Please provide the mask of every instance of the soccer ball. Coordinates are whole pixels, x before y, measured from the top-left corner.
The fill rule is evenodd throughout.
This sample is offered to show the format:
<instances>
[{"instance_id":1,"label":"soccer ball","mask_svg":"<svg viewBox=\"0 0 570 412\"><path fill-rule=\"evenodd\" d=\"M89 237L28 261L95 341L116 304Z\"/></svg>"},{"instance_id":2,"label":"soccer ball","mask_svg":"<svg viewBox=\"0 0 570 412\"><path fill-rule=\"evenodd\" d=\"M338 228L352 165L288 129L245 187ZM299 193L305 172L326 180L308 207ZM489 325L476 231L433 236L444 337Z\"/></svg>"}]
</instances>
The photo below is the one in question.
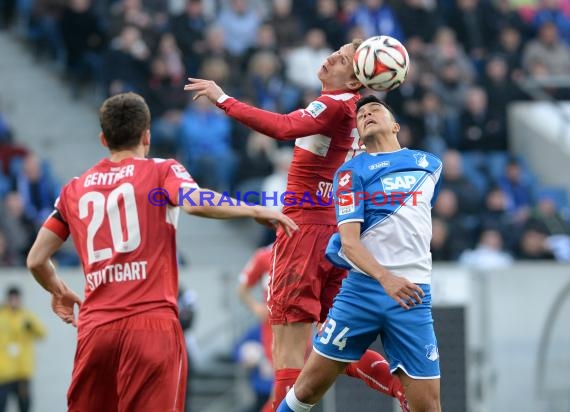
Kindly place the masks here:
<instances>
[{"instance_id":1,"label":"soccer ball","mask_svg":"<svg viewBox=\"0 0 570 412\"><path fill-rule=\"evenodd\" d=\"M408 72L409 64L409 58L406 48L396 39L389 36L381 35L383 36L375 36L367 39L359 46L354 55L353 64L354 72L358 80L366 87L378 91L390 91L400 86L405 80Z\"/></svg>"}]
</instances>

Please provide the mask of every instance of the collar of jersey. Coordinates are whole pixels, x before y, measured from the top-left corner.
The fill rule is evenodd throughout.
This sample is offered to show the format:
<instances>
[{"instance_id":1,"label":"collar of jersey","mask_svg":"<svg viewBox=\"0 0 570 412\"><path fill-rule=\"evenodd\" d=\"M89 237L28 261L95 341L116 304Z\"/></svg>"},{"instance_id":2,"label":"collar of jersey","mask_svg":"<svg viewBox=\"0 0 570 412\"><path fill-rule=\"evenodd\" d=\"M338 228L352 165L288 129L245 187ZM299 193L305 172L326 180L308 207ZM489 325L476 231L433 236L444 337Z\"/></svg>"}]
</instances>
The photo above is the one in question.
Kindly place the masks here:
<instances>
[{"instance_id":1,"label":"collar of jersey","mask_svg":"<svg viewBox=\"0 0 570 412\"><path fill-rule=\"evenodd\" d=\"M324 94L331 94L335 95L339 94L348 93L355 94L355 96L358 92L354 90L346 89L340 89L340 90L322 91L321 92L322 96Z\"/></svg>"},{"instance_id":2,"label":"collar of jersey","mask_svg":"<svg viewBox=\"0 0 570 412\"><path fill-rule=\"evenodd\" d=\"M407 148L402 148L394 151L384 152L380 152L370 153L366 152L370 155L373 156L384 154L390 154L399 152L403 150L407 150Z\"/></svg>"}]
</instances>

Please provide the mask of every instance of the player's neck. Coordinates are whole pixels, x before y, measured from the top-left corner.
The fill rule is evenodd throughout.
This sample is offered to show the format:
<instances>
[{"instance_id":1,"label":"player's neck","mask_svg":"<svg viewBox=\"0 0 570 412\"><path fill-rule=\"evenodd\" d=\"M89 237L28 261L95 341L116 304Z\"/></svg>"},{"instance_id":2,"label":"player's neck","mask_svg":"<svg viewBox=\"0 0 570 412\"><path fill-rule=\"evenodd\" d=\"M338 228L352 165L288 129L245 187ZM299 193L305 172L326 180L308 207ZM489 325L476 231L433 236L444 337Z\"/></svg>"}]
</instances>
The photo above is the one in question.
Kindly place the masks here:
<instances>
[{"instance_id":1,"label":"player's neck","mask_svg":"<svg viewBox=\"0 0 570 412\"><path fill-rule=\"evenodd\" d=\"M145 152L144 147L138 147L136 148L127 150L115 151L111 152L109 158L110 161L116 163L120 162L125 159L132 158L145 158Z\"/></svg>"},{"instance_id":2,"label":"player's neck","mask_svg":"<svg viewBox=\"0 0 570 412\"><path fill-rule=\"evenodd\" d=\"M398 141L393 141L375 140L372 142L366 143L366 151L369 153L374 153L393 152L397 151L401 149L401 147Z\"/></svg>"}]
</instances>

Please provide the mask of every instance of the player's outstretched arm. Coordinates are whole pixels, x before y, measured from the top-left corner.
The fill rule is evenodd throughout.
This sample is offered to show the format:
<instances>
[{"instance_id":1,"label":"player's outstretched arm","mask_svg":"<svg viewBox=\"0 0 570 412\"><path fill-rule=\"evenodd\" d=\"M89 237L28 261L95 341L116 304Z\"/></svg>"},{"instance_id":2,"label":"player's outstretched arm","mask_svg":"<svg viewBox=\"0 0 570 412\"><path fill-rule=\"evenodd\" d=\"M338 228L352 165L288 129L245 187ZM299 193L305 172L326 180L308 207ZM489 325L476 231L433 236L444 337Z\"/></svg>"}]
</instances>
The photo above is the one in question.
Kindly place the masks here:
<instances>
[{"instance_id":1,"label":"player's outstretched arm","mask_svg":"<svg viewBox=\"0 0 570 412\"><path fill-rule=\"evenodd\" d=\"M184 199L182 207L187 213L198 216L217 219L229 219L249 217L253 218L259 223L276 229L281 226L290 237L298 228L294 221L281 213L265 207L256 205L241 205L239 201L211 190L201 188L194 191L189 195L190 199Z\"/></svg>"},{"instance_id":2,"label":"player's outstretched arm","mask_svg":"<svg viewBox=\"0 0 570 412\"><path fill-rule=\"evenodd\" d=\"M424 293L420 287L404 278L393 274L376 260L360 240L361 231L361 222L348 222L339 226L339 232L341 239L343 251L347 258L359 268L377 280L384 288L387 294L395 300L405 309L408 309L416 304L420 304Z\"/></svg>"},{"instance_id":3,"label":"player's outstretched arm","mask_svg":"<svg viewBox=\"0 0 570 412\"><path fill-rule=\"evenodd\" d=\"M60 248L64 241L53 232L45 228L41 228L27 258L27 266L34 277L39 284L52 295L52 309L64 322L73 324L76 327L76 321L74 313L75 304L81 305L81 299L58 277L51 259L54 253Z\"/></svg>"},{"instance_id":4,"label":"player's outstretched arm","mask_svg":"<svg viewBox=\"0 0 570 412\"><path fill-rule=\"evenodd\" d=\"M258 301L254 298L251 292L251 288L247 285L242 283L238 285L237 293L240 299L254 315L258 317L262 321L266 319L267 315L267 307L265 304Z\"/></svg>"},{"instance_id":5,"label":"player's outstretched arm","mask_svg":"<svg viewBox=\"0 0 570 412\"><path fill-rule=\"evenodd\" d=\"M224 111L229 116L250 128L269 137L282 141L293 140L299 137L317 134L325 134L330 130L333 123L343 109L342 103L331 99L325 104L321 102L315 102L317 111L297 110L287 114L280 114L257 108L228 96L224 92L214 81L202 79L188 78L189 83L183 87L185 91L195 92L194 99L204 96Z\"/></svg>"}]
</instances>

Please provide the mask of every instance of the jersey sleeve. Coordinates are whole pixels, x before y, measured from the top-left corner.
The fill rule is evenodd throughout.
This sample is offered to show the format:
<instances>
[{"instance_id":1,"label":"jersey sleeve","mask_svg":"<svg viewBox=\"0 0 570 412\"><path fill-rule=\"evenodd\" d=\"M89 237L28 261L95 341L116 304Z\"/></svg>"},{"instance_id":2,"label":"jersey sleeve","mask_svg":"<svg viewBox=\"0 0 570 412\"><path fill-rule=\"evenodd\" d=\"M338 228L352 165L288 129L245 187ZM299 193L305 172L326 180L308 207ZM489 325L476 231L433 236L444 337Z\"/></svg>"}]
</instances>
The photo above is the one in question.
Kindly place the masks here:
<instances>
[{"instance_id":1,"label":"jersey sleeve","mask_svg":"<svg viewBox=\"0 0 570 412\"><path fill-rule=\"evenodd\" d=\"M435 180L436 181L433 195L431 201L431 205L432 209L434 207L438 197L442 181L441 176L443 166L442 162L438 159L439 163L439 167L434 171L432 175Z\"/></svg>"},{"instance_id":2,"label":"jersey sleeve","mask_svg":"<svg viewBox=\"0 0 570 412\"><path fill-rule=\"evenodd\" d=\"M363 187L360 176L354 169L344 166L337 171L334 178L333 186L333 190L335 201L335 207L338 226L339 225L350 222L364 222L364 204Z\"/></svg>"},{"instance_id":3,"label":"jersey sleeve","mask_svg":"<svg viewBox=\"0 0 570 412\"><path fill-rule=\"evenodd\" d=\"M268 265L266 261L267 255L263 250L258 250L252 257L246 265L240 274L239 279L239 283L249 288L253 287L261 280L263 276L268 270Z\"/></svg>"},{"instance_id":4,"label":"jersey sleeve","mask_svg":"<svg viewBox=\"0 0 570 412\"><path fill-rule=\"evenodd\" d=\"M177 201L179 192L179 189L198 189L199 185L195 181L183 165L173 159L170 159L164 163L165 171L162 187L168 192L169 200L172 205L178 205Z\"/></svg>"},{"instance_id":5,"label":"jersey sleeve","mask_svg":"<svg viewBox=\"0 0 570 412\"><path fill-rule=\"evenodd\" d=\"M66 198L65 193L66 187L64 187L60 193L60 196L56 200L54 206L54 210L48 217L41 226L49 230L65 241L68 237L70 233L65 202Z\"/></svg>"},{"instance_id":6,"label":"jersey sleeve","mask_svg":"<svg viewBox=\"0 0 570 412\"><path fill-rule=\"evenodd\" d=\"M278 140L293 140L297 138L328 132L335 119L345 109L342 102L323 96L321 96L309 104L306 108L297 110L288 114L279 114L257 108L230 97L216 104L227 113L228 116L261 133Z\"/></svg>"}]
</instances>

